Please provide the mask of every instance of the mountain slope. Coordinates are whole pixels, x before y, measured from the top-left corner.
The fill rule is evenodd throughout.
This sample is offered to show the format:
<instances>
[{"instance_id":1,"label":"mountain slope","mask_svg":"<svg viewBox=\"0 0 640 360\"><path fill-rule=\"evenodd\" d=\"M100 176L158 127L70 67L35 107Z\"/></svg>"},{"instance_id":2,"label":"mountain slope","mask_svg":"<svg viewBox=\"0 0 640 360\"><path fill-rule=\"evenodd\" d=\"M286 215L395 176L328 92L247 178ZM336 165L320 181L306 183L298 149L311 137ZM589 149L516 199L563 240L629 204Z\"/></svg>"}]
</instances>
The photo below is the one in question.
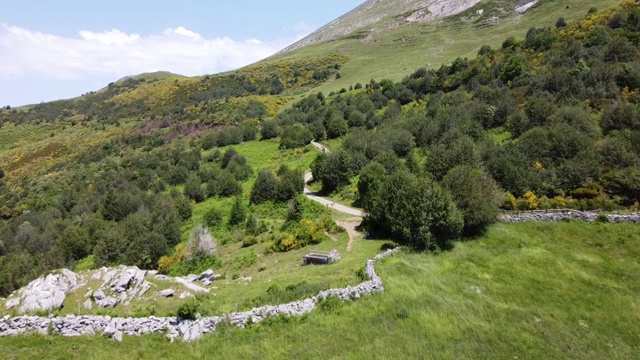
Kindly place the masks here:
<instances>
[{"instance_id":1,"label":"mountain slope","mask_svg":"<svg viewBox=\"0 0 640 360\"><path fill-rule=\"evenodd\" d=\"M426 16L420 21L407 21L421 17L413 16L424 4L447 4L446 9L461 9L474 3L462 1L420 1L381 0L369 1L278 54L263 62L287 61L333 53L346 56L350 59L340 70L340 76L333 78L315 90L326 93L347 89L359 82L363 84L373 79L378 80L384 79L399 80L415 69L425 66L436 69L442 64L448 64L458 57L472 59L483 44L498 48L509 35L521 39L530 27L552 27L560 16L570 22L583 17L592 7L600 9L610 8L619 4L618 0L592 0L588 2L580 0L541 0L523 14L515 9L530 2L522 0L483 0L467 9L447 17L432 19ZM371 20L361 20L361 14L370 14ZM365 26L353 26L359 21L369 24Z\"/></svg>"},{"instance_id":2,"label":"mountain slope","mask_svg":"<svg viewBox=\"0 0 640 360\"><path fill-rule=\"evenodd\" d=\"M405 14L407 21L428 21L459 13L479 3L481 0L369 0L346 14L324 26L303 39L284 49L279 53L285 53L311 44L328 41L348 35L374 24L388 17ZM363 31L373 31L371 27Z\"/></svg>"}]
</instances>

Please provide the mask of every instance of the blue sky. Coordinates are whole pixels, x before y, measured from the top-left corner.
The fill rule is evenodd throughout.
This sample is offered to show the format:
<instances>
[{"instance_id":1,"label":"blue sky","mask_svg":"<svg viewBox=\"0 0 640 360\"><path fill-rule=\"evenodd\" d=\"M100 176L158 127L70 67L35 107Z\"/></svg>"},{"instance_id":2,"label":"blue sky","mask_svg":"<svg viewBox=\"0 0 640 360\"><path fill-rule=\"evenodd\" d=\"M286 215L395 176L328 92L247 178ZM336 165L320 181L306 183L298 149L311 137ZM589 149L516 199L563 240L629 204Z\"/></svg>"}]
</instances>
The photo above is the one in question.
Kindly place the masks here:
<instances>
[{"instance_id":1,"label":"blue sky","mask_svg":"<svg viewBox=\"0 0 640 360\"><path fill-rule=\"evenodd\" d=\"M101 88L107 84L124 76L153 71L165 70L192 76L229 70L252 63L273 53L361 4L365 0L325 0L321 2L280 0L276 1L252 0L218 1L113 0L100 2L72 0L26 0L14 1L0 0L0 106L15 106L72 97Z\"/></svg>"}]
</instances>

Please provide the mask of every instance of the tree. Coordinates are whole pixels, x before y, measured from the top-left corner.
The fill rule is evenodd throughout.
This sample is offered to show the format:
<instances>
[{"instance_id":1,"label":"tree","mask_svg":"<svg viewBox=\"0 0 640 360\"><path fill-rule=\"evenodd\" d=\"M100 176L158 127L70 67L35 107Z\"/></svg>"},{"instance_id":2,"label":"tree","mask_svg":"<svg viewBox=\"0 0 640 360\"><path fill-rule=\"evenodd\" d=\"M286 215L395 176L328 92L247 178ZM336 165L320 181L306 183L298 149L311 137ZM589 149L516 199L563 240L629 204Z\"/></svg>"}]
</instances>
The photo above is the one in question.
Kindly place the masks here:
<instances>
[{"instance_id":1,"label":"tree","mask_svg":"<svg viewBox=\"0 0 640 360\"><path fill-rule=\"evenodd\" d=\"M276 120L270 119L262 122L261 129L261 140L265 140L278 137L280 134L281 130Z\"/></svg>"},{"instance_id":2,"label":"tree","mask_svg":"<svg viewBox=\"0 0 640 360\"><path fill-rule=\"evenodd\" d=\"M208 256L212 255L216 250L217 246L213 240L213 238L207 227L200 224L196 224L193 229L189 238L187 245L187 249L191 255L191 257L195 257Z\"/></svg>"},{"instance_id":3,"label":"tree","mask_svg":"<svg viewBox=\"0 0 640 360\"><path fill-rule=\"evenodd\" d=\"M231 210L229 220L229 224L233 226L238 225L242 223L246 220L246 210L243 204L241 196L236 196L234 203Z\"/></svg>"},{"instance_id":4,"label":"tree","mask_svg":"<svg viewBox=\"0 0 640 360\"><path fill-rule=\"evenodd\" d=\"M205 194L201 184L200 178L197 175L193 174L186 179L184 190L184 195L188 198L196 202L197 203L201 202L205 200Z\"/></svg>"},{"instance_id":5,"label":"tree","mask_svg":"<svg viewBox=\"0 0 640 360\"><path fill-rule=\"evenodd\" d=\"M90 237L87 229L74 225L70 225L62 232L56 241L56 246L64 255L67 260L79 260L87 256L91 252Z\"/></svg>"},{"instance_id":6,"label":"tree","mask_svg":"<svg viewBox=\"0 0 640 360\"><path fill-rule=\"evenodd\" d=\"M276 178L270 170L264 169L259 171L258 175L251 192L250 201L253 204L257 204L274 199L276 190L277 182Z\"/></svg>"},{"instance_id":7,"label":"tree","mask_svg":"<svg viewBox=\"0 0 640 360\"><path fill-rule=\"evenodd\" d=\"M227 167L233 158L239 155L236 150L232 147L230 147L224 154L221 161L221 166L223 169L227 168Z\"/></svg>"},{"instance_id":8,"label":"tree","mask_svg":"<svg viewBox=\"0 0 640 360\"><path fill-rule=\"evenodd\" d=\"M298 194L302 193L304 189L304 174L298 169L290 169L287 165L282 165L277 173L278 177L274 197L278 201L284 202L294 198Z\"/></svg>"},{"instance_id":9,"label":"tree","mask_svg":"<svg viewBox=\"0 0 640 360\"><path fill-rule=\"evenodd\" d=\"M555 28L562 28L567 26L566 20L562 17L560 17L556 22L555 26L557 27Z\"/></svg>"},{"instance_id":10,"label":"tree","mask_svg":"<svg viewBox=\"0 0 640 360\"><path fill-rule=\"evenodd\" d=\"M318 155L312 164L311 167L314 179L321 181L325 190L332 191L338 188L349 184L351 175L351 159L348 153L341 149L328 155L323 153Z\"/></svg>"},{"instance_id":11,"label":"tree","mask_svg":"<svg viewBox=\"0 0 640 360\"><path fill-rule=\"evenodd\" d=\"M468 165L462 165L452 168L443 179L442 184L452 195L457 207L462 213L464 217L464 222L465 232L469 234L475 234L481 232L489 224L495 221L498 215L499 207L504 197L497 184L491 177L482 170Z\"/></svg>"},{"instance_id":12,"label":"tree","mask_svg":"<svg viewBox=\"0 0 640 360\"><path fill-rule=\"evenodd\" d=\"M376 161L372 161L361 170L357 187L360 201L362 208L373 209L379 207L377 203L380 199L380 191L385 180L386 172L385 168Z\"/></svg>"},{"instance_id":13,"label":"tree","mask_svg":"<svg viewBox=\"0 0 640 360\"><path fill-rule=\"evenodd\" d=\"M392 233L402 243L418 249L434 249L438 246L445 248L449 241L459 235L463 227L463 215L456 207L450 194L442 189L435 181L424 178L418 178L410 173L405 169L399 169L390 175L386 176L381 189L378 193L380 199L368 202L364 209L368 213L373 224Z\"/></svg>"}]
</instances>

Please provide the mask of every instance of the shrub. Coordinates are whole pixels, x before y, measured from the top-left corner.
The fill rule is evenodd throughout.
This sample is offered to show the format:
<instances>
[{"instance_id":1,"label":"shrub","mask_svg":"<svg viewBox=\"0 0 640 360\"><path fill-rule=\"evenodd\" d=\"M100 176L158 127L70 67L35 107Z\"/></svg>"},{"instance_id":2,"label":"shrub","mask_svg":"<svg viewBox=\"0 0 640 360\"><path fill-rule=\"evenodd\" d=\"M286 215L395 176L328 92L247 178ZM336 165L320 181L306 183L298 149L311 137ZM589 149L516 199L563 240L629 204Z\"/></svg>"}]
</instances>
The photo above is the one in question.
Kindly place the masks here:
<instances>
[{"instance_id":1,"label":"shrub","mask_svg":"<svg viewBox=\"0 0 640 360\"><path fill-rule=\"evenodd\" d=\"M211 208L204 214L203 219L204 222L206 226L214 228L220 225L221 225L224 215L222 211L216 208Z\"/></svg>"},{"instance_id":2,"label":"shrub","mask_svg":"<svg viewBox=\"0 0 640 360\"><path fill-rule=\"evenodd\" d=\"M609 218L606 214L602 213L601 213L596 217L595 222L602 223L606 223L610 222Z\"/></svg>"},{"instance_id":3,"label":"shrub","mask_svg":"<svg viewBox=\"0 0 640 360\"><path fill-rule=\"evenodd\" d=\"M211 255L215 252L217 247L215 243L212 238L212 236L207 227L197 224L193 229L188 241L187 249L191 256L192 257L206 256Z\"/></svg>"},{"instance_id":4,"label":"shrub","mask_svg":"<svg viewBox=\"0 0 640 360\"><path fill-rule=\"evenodd\" d=\"M231 210L229 220L229 224L233 226L240 224L245 221L246 217L246 210L242 202L242 197L238 195L235 199L233 206Z\"/></svg>"},{"instance_id":5,"label":"shrub","mask_svg":"<svg viewBox=\"0 0 640 360\"><path fill-rule=\"evenodd\" d=\"M200 179L197 175L190 175L185 183L184 191L184 195L188 198L198 203L204 201L205 197L205 193L202 187Z\"/></svg>"},{"instance_id":6,"label":"shrub","mask_svg":"<svg viewBox=\"0 0 640 360\"><path fill-rule=\"evenodd\" d=\"M200 305L197 300L191 300L178 307L176 314L178 318L186 320L195 320L197 317L197 313Z\"/></svg>"}]
</instances>

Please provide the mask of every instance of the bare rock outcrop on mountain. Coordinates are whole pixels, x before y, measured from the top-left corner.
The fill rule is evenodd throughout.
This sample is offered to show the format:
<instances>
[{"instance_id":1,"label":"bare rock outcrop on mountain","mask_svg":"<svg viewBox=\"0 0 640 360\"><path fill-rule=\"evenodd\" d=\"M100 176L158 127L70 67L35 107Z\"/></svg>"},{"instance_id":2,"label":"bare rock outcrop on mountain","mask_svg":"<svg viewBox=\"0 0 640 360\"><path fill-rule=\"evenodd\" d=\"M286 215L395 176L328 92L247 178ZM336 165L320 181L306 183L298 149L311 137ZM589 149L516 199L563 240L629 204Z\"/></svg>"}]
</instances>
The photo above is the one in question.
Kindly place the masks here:
<instances>
[{"instance_id":1,"label":"bare rock outcrop on mountain","mask_svg":"<svg viewBox=\"0 0 640 360\"><path fill-rule=\"evenodd\" d=\"M284 53L315 43L329 41L358 32L389 17L399 16L401 21L414 22L429 21L457 14L478 4L481 0L369 0L353 10L326 25L304 38L279 52Z\"/></svg>"}]
</instances>

